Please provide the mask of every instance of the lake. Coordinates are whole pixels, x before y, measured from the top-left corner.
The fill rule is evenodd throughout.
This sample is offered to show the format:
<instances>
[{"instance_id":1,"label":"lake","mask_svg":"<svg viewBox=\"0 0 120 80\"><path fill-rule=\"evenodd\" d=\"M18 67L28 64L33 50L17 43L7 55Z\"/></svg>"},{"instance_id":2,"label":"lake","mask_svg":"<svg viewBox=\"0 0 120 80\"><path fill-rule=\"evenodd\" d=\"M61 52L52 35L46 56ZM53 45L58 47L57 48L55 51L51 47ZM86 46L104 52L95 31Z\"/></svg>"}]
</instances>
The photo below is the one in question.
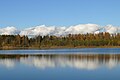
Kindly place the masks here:
<instances>
[{"instance_id":1,"label":"lake","mask_svg":"<svg viewBox=\"0 0 120 80\"><path fill-rule=\"evenodd\" d=\"M58 49L40 50L0 50L0 80L119 80L120 78L120 48L83 48L79 49Z\"/></svg>"}]
</instances>

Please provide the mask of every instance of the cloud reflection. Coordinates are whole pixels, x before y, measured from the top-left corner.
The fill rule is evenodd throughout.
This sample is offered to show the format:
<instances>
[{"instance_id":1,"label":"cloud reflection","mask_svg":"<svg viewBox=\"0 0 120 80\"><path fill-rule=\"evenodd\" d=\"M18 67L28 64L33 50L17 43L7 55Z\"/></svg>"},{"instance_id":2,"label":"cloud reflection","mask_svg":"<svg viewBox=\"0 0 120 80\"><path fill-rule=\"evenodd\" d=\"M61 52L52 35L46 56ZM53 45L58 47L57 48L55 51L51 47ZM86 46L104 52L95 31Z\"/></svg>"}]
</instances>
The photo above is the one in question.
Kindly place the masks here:
<instances>
[{"instance_id":1,"label":"cloud reflection","mask_svg":"<svg viewBox=\"0 0 120 80\"><path fill-rule=\"evenodd\" d=\"M54 67L55 67L55 63L53 61L43 57L42 58L34 57L30 57L26 58L22 58L20 59L20 63L22 63L26 65L33 66L37 68L43 69L51 67L51 68Z\"/></svg>"},{"instance_id":2,"label":"cloud reflection","mask_svg":"<svg viewBox=\"0 0 120 80\"><path fill-rule=\"evenodd\" d=\"M5 68L10 68L12 67L13 68L16 64L17 66L16 61L17 60L19 64L23 65L27 65L27 66L40 69L55 68L59 67L60 68L72 68L76 69L93 70L98 69L104 67L108 68L109 69L115 68L116 67L120 65L120 55L114 54L115 55L109 54L110 55L106 54L107 55L103 54L99 55L100 54L93 54L95 55L89 54L90 55L84 54L68 55L63 55L65 54L60 55L50 54L52 55L48 54L50 55L45 54L47 55L40 54L42 55L29 55L25 56L25 55L20 56L22 55L17 55L17 57L11 58L7 59L9 58L0 59L0 67L1 65L7 67Z\"/></svg>"},{"instance_id":3,"label":"cloud reflection","mask_svg":"<svg viewBox=\"0 0 120 80\"><path fill-rule=\"evenodd\" d=\"M15 61L10 59L0 59L0 66L3 66L7 68L13 68L15 65Z\"/></svg>"}]
</instances>

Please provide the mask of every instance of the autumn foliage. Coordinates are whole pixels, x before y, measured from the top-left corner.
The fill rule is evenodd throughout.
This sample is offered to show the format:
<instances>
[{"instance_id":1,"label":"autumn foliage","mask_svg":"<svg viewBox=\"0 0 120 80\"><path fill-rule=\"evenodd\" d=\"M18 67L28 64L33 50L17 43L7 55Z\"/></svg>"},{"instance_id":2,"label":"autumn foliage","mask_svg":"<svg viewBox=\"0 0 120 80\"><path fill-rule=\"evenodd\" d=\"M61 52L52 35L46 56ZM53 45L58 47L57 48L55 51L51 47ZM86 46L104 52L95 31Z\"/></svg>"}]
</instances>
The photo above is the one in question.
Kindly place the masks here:
<instances>
[{"instance_id":1,"label":"autumn foliage","mask_svg":"<svg viewBox=\"0 0 120 80\"><path fill-rule=\"evenodd\" d=\"M28 38L28 36L12 35L0 35L0 46L1 50L3 48L40 48L38 49L42 48L46 48L59 47L57 48L62 47L67 47L65 48L69 47L67 48L74 47L93 47L106 46L110 47L108 46L120 46L120 36L119 32L118 34L110 34L106 32L104 33L94 34L88 33L90 34L70 34L66 36L49 36L51 35L42 36L38 35L40 36L35 36L31 38Z\"/></svg>"}]
</instances>

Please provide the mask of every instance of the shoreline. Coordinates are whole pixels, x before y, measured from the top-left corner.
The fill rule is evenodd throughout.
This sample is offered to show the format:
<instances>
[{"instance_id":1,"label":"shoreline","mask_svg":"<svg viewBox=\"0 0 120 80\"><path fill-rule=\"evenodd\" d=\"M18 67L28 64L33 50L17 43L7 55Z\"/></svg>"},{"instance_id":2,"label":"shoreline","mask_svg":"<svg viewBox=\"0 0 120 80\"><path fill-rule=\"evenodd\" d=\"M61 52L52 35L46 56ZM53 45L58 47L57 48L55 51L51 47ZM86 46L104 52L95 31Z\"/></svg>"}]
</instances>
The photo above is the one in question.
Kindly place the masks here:
<instances>
[{"instance_id":1,"label":"shoreline","mask_svg":"<svg viewBox=\"0 0 120 80\"><path fill-rule=\"evenodd\" d=\"M83 48L120 48L120 46L79 46L75 47L61 46L57 47L59 46L52 46L50 47L39 47L41 48L37 47L4 47L0 48L0 50L43 50L56 49L71 49L74 48L72 49Z\"/></svg>"}]
</instances>

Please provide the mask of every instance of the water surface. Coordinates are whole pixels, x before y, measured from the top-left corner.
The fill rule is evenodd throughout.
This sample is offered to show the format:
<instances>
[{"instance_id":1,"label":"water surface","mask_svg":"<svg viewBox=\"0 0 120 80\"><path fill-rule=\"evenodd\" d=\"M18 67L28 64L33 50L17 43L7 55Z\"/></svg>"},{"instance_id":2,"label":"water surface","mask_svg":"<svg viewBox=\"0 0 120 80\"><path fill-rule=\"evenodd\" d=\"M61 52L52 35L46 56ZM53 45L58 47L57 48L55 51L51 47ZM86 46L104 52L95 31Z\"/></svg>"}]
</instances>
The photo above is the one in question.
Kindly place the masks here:
<instances>
[{"instance_id":1,"label":"water surface","mask_svg":"<svg viewBox=\"0 0 120 80\"><path fill-rule=\"evenodd\" d=\"M118 48L85 48L80 49L59 49L41 50L1 50L0 53L0 80L119 80L120 78L119 74L120 70L120 49Z\"/></svg>"}]
</instances>

